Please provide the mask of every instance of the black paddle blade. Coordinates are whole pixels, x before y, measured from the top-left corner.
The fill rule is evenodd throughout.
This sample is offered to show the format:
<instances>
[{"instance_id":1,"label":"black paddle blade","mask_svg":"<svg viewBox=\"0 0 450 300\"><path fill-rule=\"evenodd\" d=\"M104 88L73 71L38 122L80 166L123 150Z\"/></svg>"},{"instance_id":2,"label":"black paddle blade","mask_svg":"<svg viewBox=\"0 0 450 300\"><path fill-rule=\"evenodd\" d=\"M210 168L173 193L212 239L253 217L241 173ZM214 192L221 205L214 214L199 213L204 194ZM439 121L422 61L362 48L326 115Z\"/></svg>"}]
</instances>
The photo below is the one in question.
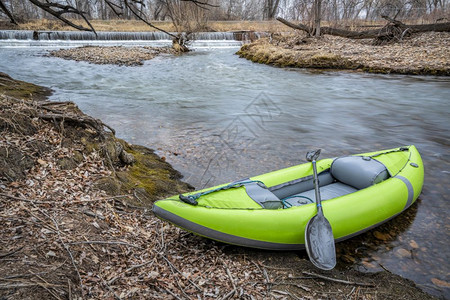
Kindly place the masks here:
<instances>
[{"instance_id":1,"label":"black paddle blade","mask_svg":"<svg viewBox=\"0 0 450 300\"><path fill-rule=\"evenodd\" d=\"M310 261L317 267L324 270L330 270L334 268L336 264L336 256L334 239L331 226L327 219L326 219L322 213L318 213L317 215L310 219L306 227L305 234L305 245Z\"/></svg>"},{"instance_id":2,"label":"black paddle blade","mask_svg":"<svg viewBox=\"0 0 450 300\"><path fill-rule=\"evenodd\" d=\"M306 160L310 162L317 160L318 156L319 157L321 150L322 149L318 149L316 150L307 152L306 156Z\"/></svg>"}]
</instances>

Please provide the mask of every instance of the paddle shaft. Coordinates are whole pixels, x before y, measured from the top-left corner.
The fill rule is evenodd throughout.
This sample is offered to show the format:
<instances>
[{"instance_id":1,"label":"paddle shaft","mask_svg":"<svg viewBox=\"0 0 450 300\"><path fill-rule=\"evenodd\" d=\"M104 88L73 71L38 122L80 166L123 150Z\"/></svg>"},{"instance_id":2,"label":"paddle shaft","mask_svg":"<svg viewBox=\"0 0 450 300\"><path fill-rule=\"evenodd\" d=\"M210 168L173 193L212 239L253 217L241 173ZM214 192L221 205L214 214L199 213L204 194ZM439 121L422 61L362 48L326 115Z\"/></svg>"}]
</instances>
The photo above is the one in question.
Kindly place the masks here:
<instances>
[{"instance_id":1,"label":"paddle shaft","mask_svg":"<svg viewBox=\"0 0 450 300\"><path fill-rule=\"evenodd\" d=\"M316 162L314 159L312 162L314 177L315 196L316 200L317 212L321 214L322 214L321 196L320 195L319 182L317 172Z\"/></svg>"}]
</instances>

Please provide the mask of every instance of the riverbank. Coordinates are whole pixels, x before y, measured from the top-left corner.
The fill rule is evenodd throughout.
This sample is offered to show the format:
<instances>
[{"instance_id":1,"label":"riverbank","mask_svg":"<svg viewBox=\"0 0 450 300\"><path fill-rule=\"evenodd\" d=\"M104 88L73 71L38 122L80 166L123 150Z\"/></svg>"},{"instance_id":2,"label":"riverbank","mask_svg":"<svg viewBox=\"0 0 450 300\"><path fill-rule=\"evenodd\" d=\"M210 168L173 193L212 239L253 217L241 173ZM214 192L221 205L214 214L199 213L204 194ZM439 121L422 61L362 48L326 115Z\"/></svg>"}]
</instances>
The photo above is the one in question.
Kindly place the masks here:
<instances>
[{"instance_id":1,"label":"riverbank","mask_svg":"<svg viewBox=\"0 0 450 300\"><path fill-rule=\"evenodd\" d=\"M442 33L428 32L407 37L399 43L376 46L372 45L372 40L355 40L327 35L320 38L309 38L301 34L285 36L279 35L274 35L270 38L265 38L243 46L237 53L241 57L248 59L254 62L284 67L308 68L313 69L330 69L362 71L371 73L450 76L450 57L447 52L450 47L450 33Z\"/></svg>"},{"instance_id":2,"label":"riverbank","mask_svg":"<svg viewBox=\"0 0 450 300\"><path fill-rule=\"evenodd\" d=\"M150 211L151 203L157 199L189 190L189 186L180 180L180 174L148 148L129 144L115 137L112 129L101 121L85 115L72 102L51 102L44 100L50 90L19 81L0 74L0 133L0 220L4 225L0 230L1 249L0 254L0 296L12 299L81 299L128 298L177 299L236 299L323 298L346 299L434 299L419 289L410 281L388 272L365 274L353 270L351 262L355 260L351 251L347 252L338 244L338 268L328 272L319 271L308 261L304 252L272 252L236 247L215 242L192 235L159 220Z\"/></svg>"},{"instance_id":3,"label":"riverbank","mask_svg":"<svg viewBox=\"0 0 450 300\"><path fill-rule=\"evenodd\" d=\"M136 66L143 65L144 61L152 59L157 56L163 54L175 54L175 50L173 48L165 47L151 47L147 46L141 47L127 47L115 46L111 47L89 46L55 50L49 52L49 56L57 57L69 60L81 61L85 61L96 64L112 64L130 66Z\"/></svg>"},{"instance_id":4,"label":"riverbank","mask_svg":"<svg viewBox=\"0 0 450 300\"><path fill-rule=\"evenodd\" d=\"M274 32L285 32L293 30L276 20L266 21L241 21L208 21L205 28L198 28L198 31L212 32L240 31L244 30L251 31ZM129 32L140 32L157 31L156 29L149 26L143 22L138 20L89 20L97 32L98 31ZM0 21L0 29L28 30L47 31L67 31L65 30L74 31L75 29L58 20L41 19L37 20L30 20L17 25L12 24L8 21ZM175 32L177 31L172 21L152 21L151 23L157 27L170 32ZM80 20L70 20L77 24L81 24Z\"/></svg>"}]
</instances>

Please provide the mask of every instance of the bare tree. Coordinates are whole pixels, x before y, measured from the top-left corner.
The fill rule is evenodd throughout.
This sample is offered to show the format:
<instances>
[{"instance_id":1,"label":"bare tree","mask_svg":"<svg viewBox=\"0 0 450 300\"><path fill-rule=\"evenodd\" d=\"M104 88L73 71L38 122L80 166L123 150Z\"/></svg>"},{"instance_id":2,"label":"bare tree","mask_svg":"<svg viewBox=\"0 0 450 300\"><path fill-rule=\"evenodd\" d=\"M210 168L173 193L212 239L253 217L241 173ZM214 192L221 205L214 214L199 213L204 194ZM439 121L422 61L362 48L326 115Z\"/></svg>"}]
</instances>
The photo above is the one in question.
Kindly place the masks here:
<instances>
[{"instance_id":1,"label":"bare tree","mask_svg":"<svg viewBox=\"0 0 450 300\"><path fill-rule=\"evenodd\" d=\"M265 19L269 20L274 18L276 14L279 7L280 1L281 0L264 0L264 9L263 13L264 19Z\"/></svg>"},{"instance_id":2,"label":"bare tree","mask_svg":"<svg viewBox=\"0 0 450 300\"><path fill-rule=\"evenodd\" d=\"M321 20L322 4L322 0L315 0L314 3L314 24L313 31L315 36L318 37L320 36L320 24Z\"/></svg>"},{"instance_id":3,"label":"bare tree","mask_svg":"<svg viewBox=\"0 0 450 300\"><path fill-rule=\"evenodd\" d=\"M204 6L206 3L196 1L176 0L161 0L165 3L169 18L171 19L177 31L190 33L206 27L207 15L205 12L206 7Z\"/></svg>"}]
</instances>

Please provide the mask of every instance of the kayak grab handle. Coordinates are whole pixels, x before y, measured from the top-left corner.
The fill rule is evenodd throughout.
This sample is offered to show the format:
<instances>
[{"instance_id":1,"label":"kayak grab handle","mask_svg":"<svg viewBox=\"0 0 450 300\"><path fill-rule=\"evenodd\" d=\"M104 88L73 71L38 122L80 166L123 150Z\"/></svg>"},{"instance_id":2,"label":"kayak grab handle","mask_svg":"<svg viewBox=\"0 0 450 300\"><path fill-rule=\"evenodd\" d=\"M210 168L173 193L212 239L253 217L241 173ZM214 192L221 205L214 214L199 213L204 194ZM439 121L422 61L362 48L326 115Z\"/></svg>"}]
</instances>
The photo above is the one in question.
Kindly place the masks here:
<instances>
[{"instance_id":1,"label":"kayak grab handle","mask_svg":"<svg viewBox=\"0 0 450 300\"><path fill-rule=\"evenodd\" d=\"M197 203L196 198L195 196L185 196L181 194L179 195L179 199L188 204L196 206L197 204L198 206L198 201Z\"/></svg>"}]
</instances>

